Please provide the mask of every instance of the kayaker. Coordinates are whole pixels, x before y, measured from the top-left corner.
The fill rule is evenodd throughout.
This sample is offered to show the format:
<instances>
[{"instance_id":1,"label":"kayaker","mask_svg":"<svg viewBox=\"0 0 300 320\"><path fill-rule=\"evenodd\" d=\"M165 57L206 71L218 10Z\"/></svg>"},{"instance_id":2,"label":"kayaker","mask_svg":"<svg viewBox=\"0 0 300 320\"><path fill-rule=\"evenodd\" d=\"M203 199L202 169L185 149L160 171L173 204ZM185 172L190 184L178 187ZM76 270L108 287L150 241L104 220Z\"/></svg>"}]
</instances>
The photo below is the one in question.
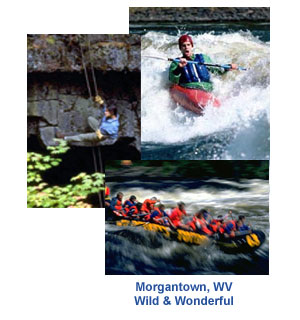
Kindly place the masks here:
<instances>
[{"instance_id":1,"label":"kayaker","mask_svg":"<svg viewBox=\"0 0 300 320\"><path fill-rule=\"evenodd\" d=\"M173 61L170 66L169 71L169 78L172 83L177 84L185 88L198 89L208 92L211 92L213 89L213 85L210 76L210 72L214 73L219 74L225 73L228 69L213 67L209 66L201 65L201 63L207 63L212 64L212 60L209 56L202 53L198 54L193 54L193 42L192 37L186 34L181 36L178 41L180 52L181 50L182 56L179 62ZM200 64L189 64L187 61L189 60L198 61ZM235 64L231 64L231 69L228 70L234 70L239 67Z\"/></svg>"},{"instance_id":2,"label":"kayaker","mask_svg":"<svg viewBox=\"0 0 300 320\"><path fill-rule=\"evenodd\" d=\"M118 138L119 122L119 116L117 112L117 108L113 105L109 106L105 106L104 102L100 96L96 96L95 101L99 103L100 106L104 107L104 116L101 121L98 120L93 117L88 117L88 123L91 128L95 131L90 133L86 133L70 136L64 136L64 139L69 142L97 142L102 141L104 145L114 144Z\"/></svg>"}]
</instances>

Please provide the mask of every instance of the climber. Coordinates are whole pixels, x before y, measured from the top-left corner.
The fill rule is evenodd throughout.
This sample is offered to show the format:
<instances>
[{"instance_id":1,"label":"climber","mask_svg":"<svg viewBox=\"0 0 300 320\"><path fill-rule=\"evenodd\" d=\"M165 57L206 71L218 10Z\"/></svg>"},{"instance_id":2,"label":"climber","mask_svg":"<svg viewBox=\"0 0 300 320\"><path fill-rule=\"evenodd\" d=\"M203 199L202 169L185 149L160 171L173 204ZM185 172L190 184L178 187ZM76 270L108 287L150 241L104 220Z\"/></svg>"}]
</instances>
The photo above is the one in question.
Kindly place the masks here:
<instances>
[{"instance_id":1,"label":"climber","mask_svg":"<svg viewBox=\"0 0 300 320\"><path fill-rule=\"evenodd\" d=\"M115 143L118 137L119 121L119 116L117 112L117 108L111 105L108 108L104 103L103 99L99 95L95 97L95 101L100 104L99 105L104 107L104 116L101 121L99 121L93 117L88 117L88 123L90 127L95 131L93 132L80 134L76 135L68 136L64 136L64 139L68 142L96 142L103 141L106 145Z\"/></svg>"}]
</instances>

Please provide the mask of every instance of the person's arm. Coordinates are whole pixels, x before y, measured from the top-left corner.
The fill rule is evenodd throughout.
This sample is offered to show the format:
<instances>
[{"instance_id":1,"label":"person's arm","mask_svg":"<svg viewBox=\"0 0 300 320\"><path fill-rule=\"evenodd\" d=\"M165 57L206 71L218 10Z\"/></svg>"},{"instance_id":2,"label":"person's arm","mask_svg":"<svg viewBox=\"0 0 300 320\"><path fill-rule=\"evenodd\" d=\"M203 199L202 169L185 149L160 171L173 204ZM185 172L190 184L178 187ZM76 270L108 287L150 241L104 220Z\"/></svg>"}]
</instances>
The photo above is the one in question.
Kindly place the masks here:
<instances>
[{"instance_id":1,"label":"person's arm","mask_svg":"<svg viewBox=\"0 0 300 320\"><path fill-rule=\"evenodd\" d=\"M213 73L216 74L223 74L231 70L234 70L238 69L238 65L236 64L231 64L231 69L227 69L218 67L207 66L208 70ZM204 63L212 64L214 63L209 56L205 55L203 55L204 59Z\"/></svg>"},{"instance_id":2,"label":"person's arm","mask_svg":"<svg viewBox=\"0 0 300 320\"><path fill-rule=\"evenodd\" d=\"M229 71L223 68L208 66L207 67L207 68L210 72L218 75L223 74L227 71ZM214 63L211 58L207 55L203 54L204 62L205 63L212 64Z\"/></svg>"},{"instance_id":3,"label":"person's arm","mask_svg":"<svg viewBox=\"0 0 300 320\"><path fill-rule=\"evenodd\" d=\"M110 206L112 210L115 210L115 206L117 202L116 198L113 198L111 201Z\"/></svg>"},{"instance_id":4,"label":"person's arm","mask_svg":"<svg viewBox=\"0 0 300 320\"><path fill-rule=\"evenodd\" d=\"M180 67L178 62L173 61L170 66L169 71L169 79L172 83L177 84L179 83L179 81L181 74L181 67Z\"/></svg>"}]
</instances>

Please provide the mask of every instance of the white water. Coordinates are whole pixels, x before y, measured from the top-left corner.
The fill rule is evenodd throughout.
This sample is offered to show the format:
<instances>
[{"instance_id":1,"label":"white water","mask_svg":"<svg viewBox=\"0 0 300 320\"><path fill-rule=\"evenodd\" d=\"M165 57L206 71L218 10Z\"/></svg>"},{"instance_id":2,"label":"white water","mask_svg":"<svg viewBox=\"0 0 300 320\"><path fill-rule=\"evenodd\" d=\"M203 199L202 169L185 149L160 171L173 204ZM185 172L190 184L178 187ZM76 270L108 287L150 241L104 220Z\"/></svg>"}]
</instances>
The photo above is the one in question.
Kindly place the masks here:
<instances>
[{"instance_id":1,"label":"white water","mask_svg":"<svg viewBox=\"0 0 300 320\"><path fill-rule=\"evenodd\" d=\"M261 41L248 32L237 32L229 34L215 35L211 33L193 36L195 53L204 53L210 56L215 63L234 63L250 69L246 71L232 71L222 76L212 76L215 89L214 93L222 102L221 108L214 108L208 105L204 116L197 116L177 105L170 98L168 90L170 84L168 77L169 62L147 58L143 58L145 55L174 58L180 56L177 41L179 37L155 32L150 32L142 37L142 69L141 77L142 83L142 143L173 144L182 143L194 138L199 138L231 130L234 134L224 154L219 158L228 159L269 159L269 44Z\"/></svg>"},{"instance_id":2,"label":"white water","mask_svg":"<svg viewBox=\"0 0 300 320\"><path fill-rule=\"evenodd\" d=\"M247 179L237 182L219 179L213 179L205 180L203 184L197 188L191 188L184 184L188 181L179 182L170 180L172 187L163 187L157 190L160 180L153 181L146 184L140 183L140 187L137 188L137 181L133 180L126 183L126 190L122 190L124 193L124 199L128 199L131 195L135 195L138 201L142 202L146 199L155 196L166 206L167 211L171 208L175 207L177 202L181 201L185 202L188 219L197 211L202 208L209 210L213 217L226 214L231 209L236 219L241 214L246 216L248 222L257 228L269 235L269 183L267 180L253 179ZM108 183L113 195L121 190L115 187L114 183ZM130 184L134 185L131 188Z\"/></svg>"},{"instance_id":3,"label":"white water","mask_svg":"<svg viewBox=\"0 0 300 320\"><path fill-rule=\"evenodd\" d=\"M254 204L252 205L268 208L269 188L269 181L256 179L248 180L244 180L239 183L227 180L215 179L206 180L207 186L203 185L196 190L183 187L180 183L173 181L173 188L163 188L159 191L155 191L156 184L153 184L153 189L150 182L148 187L144 186L139 188L133 187L132 189L128 184L123 198L129 198L133 193L139 201L143 202L147 198L155 196L165 204L169 204L169 206L176 206L176 202L180 201L184 201L188 207L190 205L203 206L210 206L216 208L222 208L226 207L231 208L238 206L249 205ZM211 186L212 183L221 184L225 187L221 189L215 188ZM131 182L135 185L136 181L134 180ZM114 193L120 190L113 190ZM109 185L113 187L113 183ZM235 188L241 188L239 190Z\"/></svg>"}]
</instances>

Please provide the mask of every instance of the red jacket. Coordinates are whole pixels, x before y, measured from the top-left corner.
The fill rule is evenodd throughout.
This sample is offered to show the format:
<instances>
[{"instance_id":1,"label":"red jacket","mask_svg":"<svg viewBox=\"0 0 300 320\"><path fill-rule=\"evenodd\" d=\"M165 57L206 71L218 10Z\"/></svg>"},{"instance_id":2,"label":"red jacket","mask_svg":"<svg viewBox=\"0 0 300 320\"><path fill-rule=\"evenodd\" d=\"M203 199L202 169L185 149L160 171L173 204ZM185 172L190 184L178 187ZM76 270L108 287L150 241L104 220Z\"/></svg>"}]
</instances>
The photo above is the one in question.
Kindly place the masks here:
<instances>
[{"instance_id":1,"label":"red jacket","mask_svg":"<svg viewBox=\"0 0 300 320\"><path fill-rule=\"evenodd\" d=\"M153 200L147 199L143 202L142 208L141 206L141 211L149 213L152 213L150 212L154 209L154 205L157 201L158 200Z\"/></svg>"},{"instance_id":2,"label":"red jacket","mask_svg":"<svg viewBox=\"0 0 300 320\"><path fill-rule=\"evenodd\" d=\"M223 229L221 221L217 219L212 219L209 225L209 226L214 233L218 232L223 233L224 233L224 227Z\"/></svg>"},{"instance_id":3,"label":"red jacket","mask_svg":"<svg viewBox=\"0 0 300 320\"><path fill-rule=\"evenodd\" d=\"M194 228L191 224L191 226L196 232L197 226L196 228L197 224L200 225L200 230L206 234L208 235L212 235L213 233L212 231L208 229L206 220L204 218L200 219L200 218L195 217L193 218Z\"/></svg>"},{"instance_id":4,"label":"red jacket","mask_svg":"<svg viewBox=\"0 0 300 320\"><path fill-rule=\"evenodd\" d=\"M185 210L181 210L177 207L174 209L173 209L169 217L170 217L171 220L174 225L177 226L180 224L182 216L185 215L187 215Z\"/></svg>"},{"instance_id":5,"label":"red jacket","mask_svg":"<svg viewBox=\"0 0 300 320\"><path fill-rule=\"evenodd\" d=\"M105 197L109 197L110 193L110 191L109 187L105 186Z\"/></svg>"}]
</instances>

